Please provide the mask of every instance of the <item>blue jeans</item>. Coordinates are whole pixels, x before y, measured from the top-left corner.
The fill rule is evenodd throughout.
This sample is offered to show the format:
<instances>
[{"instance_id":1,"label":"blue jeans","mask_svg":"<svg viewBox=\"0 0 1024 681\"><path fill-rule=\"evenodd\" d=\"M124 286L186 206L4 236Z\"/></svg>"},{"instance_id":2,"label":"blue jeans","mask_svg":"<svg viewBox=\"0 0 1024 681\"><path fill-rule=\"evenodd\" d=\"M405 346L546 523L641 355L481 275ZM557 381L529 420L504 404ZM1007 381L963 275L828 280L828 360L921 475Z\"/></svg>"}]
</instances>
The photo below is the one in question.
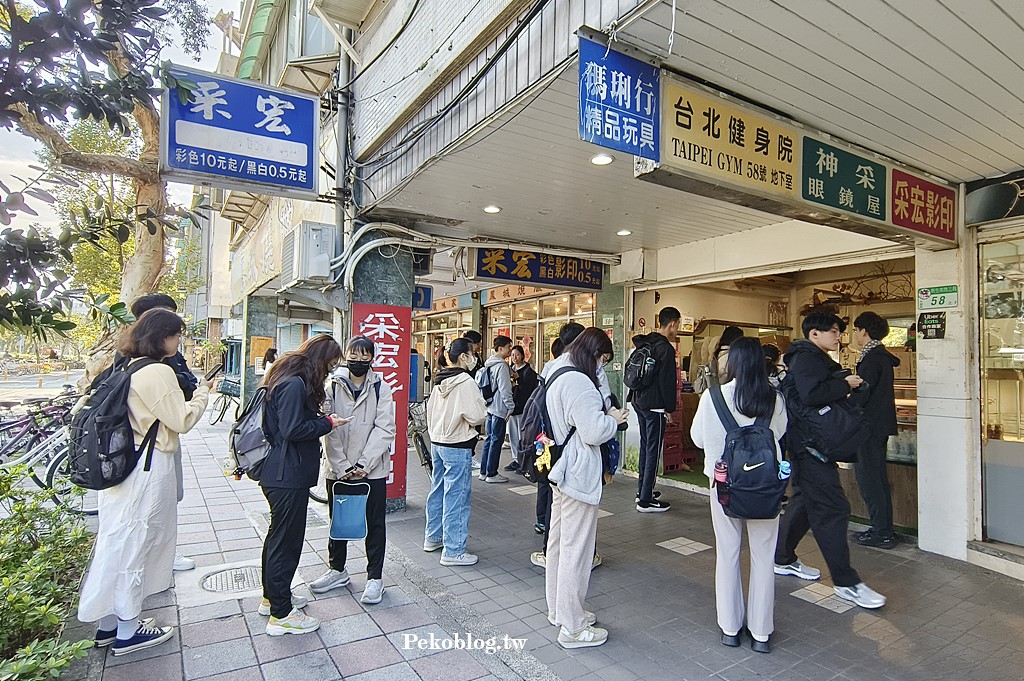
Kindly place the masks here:
<instances>
[{"instance_id":1,"label":"blue jeans","mask_svg":"<svg viewBox=\"0 0 1024 681\"><path fill-rule=\"evenodd\" d=\"M471 510L470 503L472 468L471 463L472 450L434 445L432 449L433 477L431 489L427 498L425 540L429 542L444 542L443 555L458 556L465 553L468 536L468 524Z\"/></svg>"},{"instance_id":2,"label":"blue jeans","mask_svg":"<svg viewBox=\"0 0 1024 681\"><path fill-rule=\"evenodd\" d=\"M484 444L481 460L481 474L489 477L497 475L501 451L505 439L507 423L506 419L488 413L486 424L486 431L487 435Z\"/></svg>"}]
</instances>

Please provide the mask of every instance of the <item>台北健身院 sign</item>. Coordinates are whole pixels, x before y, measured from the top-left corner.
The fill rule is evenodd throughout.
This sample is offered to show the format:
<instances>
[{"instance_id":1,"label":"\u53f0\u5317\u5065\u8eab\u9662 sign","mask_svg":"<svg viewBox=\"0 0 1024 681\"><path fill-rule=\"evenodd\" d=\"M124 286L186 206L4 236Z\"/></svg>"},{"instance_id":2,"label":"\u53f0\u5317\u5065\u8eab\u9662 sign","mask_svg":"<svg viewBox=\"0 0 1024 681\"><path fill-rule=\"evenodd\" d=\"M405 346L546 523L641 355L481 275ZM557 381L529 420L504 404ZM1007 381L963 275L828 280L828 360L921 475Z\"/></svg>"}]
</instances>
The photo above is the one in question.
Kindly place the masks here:
<instances>
[{"instance_id":1,"label":"\u53f0\u5317\u5065\u8eab\u9662 sign","mask_svg":"<svg viewBox=\"0 0 1024 681\"><path fill-rule=\"evenodd\" d=\"M161 124L161 171L167 178L280 195L312 196L316 194L319 157L319 102L317 98L253 82L171 65L168 72L175 78L195 84L188 101L183 102L177 91L164 88Z\"/></svg>"}]
</instances>

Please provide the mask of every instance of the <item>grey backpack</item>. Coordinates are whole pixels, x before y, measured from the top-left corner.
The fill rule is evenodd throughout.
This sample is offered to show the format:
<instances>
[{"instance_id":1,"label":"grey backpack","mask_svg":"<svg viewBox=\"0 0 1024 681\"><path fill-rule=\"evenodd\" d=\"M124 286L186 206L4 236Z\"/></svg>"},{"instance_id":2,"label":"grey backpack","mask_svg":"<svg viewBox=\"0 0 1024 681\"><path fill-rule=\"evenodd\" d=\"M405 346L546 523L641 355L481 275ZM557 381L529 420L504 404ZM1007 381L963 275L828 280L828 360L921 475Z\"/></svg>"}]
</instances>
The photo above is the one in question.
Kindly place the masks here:
<instances>
[{"instance_id":1,"label":"grey backpack","mask_svg":"<svg viewBox=\"0 0 1024 681\"><path fill-rule=\"evenodd\" d=\"M271 449L271 444L266 434L264 421L267 387L259 387L233 425L229 439L230 450L239 468L252 480L259 481L261 476L263 464Z\"/></svg>"}]
</instances>

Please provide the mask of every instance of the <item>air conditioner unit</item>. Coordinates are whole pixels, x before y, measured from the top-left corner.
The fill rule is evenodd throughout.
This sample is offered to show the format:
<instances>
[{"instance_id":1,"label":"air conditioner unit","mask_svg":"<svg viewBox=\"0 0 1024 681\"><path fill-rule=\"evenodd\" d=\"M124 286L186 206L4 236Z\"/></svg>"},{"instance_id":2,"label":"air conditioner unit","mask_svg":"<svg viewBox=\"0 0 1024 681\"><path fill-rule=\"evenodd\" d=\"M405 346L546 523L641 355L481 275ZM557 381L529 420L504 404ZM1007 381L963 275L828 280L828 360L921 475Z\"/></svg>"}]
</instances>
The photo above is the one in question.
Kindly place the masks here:
<instances>
[{"instance_id":1,"label":"air conditioner unit","mask_svg":"<svg viewBox=\"0 0 1024 681\"><path fill-rule=\"evenodd\" d=\"M633 285L657 282L657 252L649 249L639 249L622 253L619 265L611 266L610 279L611 283Z\"/></svg>"},{"instance_id":2,"label":"air conditioner unit","mask_svg":"<svg viewBox=\"0 0 1024 681\"><path fill-rule=\"evenodd\" d=\"M284 286L300 286L305 283L323 284L331 276L331 262L336 254L335 225L315 222L304 221L284 237L282 245L282 282Z\"/></svg>"}]
</instances>

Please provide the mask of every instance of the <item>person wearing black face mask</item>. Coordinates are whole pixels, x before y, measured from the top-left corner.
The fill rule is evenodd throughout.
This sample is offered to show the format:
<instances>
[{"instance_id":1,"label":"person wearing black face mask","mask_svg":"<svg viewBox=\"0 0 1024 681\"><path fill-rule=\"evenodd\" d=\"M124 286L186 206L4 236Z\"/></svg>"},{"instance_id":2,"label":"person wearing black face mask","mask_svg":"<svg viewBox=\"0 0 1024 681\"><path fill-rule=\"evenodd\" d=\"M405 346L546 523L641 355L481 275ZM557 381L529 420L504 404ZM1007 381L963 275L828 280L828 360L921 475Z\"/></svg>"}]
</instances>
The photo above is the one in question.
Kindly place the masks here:
<instances>
[{"instance_id":1,"label":"person wearing black face mask","mask_svg":"<svg viewBox=\"0 0 1024 681\"><path fill-rule=\"evenodd\" d=\"M324 462L329 511L333 512L333 487L338 480L367 482L370 486L366 510L367 519L366 554L368 563L366 585L361 599L364 604L380 604L383 594L382 573L386 543L386 484L390 466L390 450L395 438L394 402L391 389L382 376L371 369L375 349L373 341L360 335L349 342L346 353L346 367L333 372L328 382L326 407L347 421L326 437ZM320 594L348 585L350 580L346 567L347 542L328 540L329 568L326 573L309 585L313 593Z\"/></svg>"}]
</instances>

